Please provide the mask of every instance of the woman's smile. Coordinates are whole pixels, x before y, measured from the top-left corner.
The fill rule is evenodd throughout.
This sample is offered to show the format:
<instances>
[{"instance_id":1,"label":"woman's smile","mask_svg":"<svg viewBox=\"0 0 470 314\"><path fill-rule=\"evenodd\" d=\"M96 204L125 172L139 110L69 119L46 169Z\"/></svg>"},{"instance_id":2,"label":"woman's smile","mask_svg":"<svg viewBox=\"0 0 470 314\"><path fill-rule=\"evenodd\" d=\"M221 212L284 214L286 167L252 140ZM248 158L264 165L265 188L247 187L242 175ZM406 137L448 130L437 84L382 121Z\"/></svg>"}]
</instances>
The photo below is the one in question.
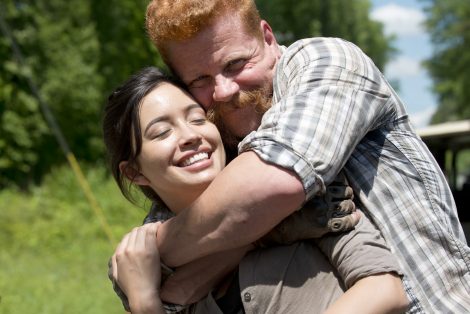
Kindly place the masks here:
<instances>
[{"instance_id":1,"label":"woman's smile","mask_svg":"<svg viewBox=\"0 0 470 314\"><path fill-rule=\"evenodd\" d=\"M204 162L210 161L209 158L209 153L205 152L200 152L188 157L187 157L181 162L178 165L182 167L186 167L190 166Z\"/></svg>"},{"instance_id":2,"label":"woman's smile","mask_svg":"<svg viewBox=\"0 0 470 314\"><path fill-rule=\"evenodd\" d=\"M138 157L139 171L144 178L144 184L150 186L167 204L171 204L173 199L179 201L183 199L181 191L185 191L184 195L190 197L206 188L225 166L225 153L220 135L215 125L208 121L204 109L199 105L184 91L170 84L164 83L158 86L143 99L139 113L140 126L143 130L141 151Z\"/></svg>"}]
</instances>

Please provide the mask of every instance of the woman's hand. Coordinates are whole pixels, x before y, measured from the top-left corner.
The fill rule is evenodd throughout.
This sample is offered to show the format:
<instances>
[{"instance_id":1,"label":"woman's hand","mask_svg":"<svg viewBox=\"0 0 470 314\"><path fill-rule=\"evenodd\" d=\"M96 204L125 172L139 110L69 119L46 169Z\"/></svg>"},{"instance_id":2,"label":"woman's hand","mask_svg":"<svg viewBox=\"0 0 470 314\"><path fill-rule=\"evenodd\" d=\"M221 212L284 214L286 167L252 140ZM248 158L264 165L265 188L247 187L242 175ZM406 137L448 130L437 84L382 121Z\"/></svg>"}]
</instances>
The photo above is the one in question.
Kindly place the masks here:
<instances>
[{"instance_id":1,"label":"woman's hand","mask_svg":"<svg viewBox=\"0 0 470 314\"><path fill-rule=\"evenodd\" d=\"M159 295L161 277L160 258L156 242L156 235L160 222L148 224L135 228L122 239L117 248L112 258L113 268L113 276L116 281L128 298L130 307L133 313L164 313Z\"/></svg>"}]
</instances>

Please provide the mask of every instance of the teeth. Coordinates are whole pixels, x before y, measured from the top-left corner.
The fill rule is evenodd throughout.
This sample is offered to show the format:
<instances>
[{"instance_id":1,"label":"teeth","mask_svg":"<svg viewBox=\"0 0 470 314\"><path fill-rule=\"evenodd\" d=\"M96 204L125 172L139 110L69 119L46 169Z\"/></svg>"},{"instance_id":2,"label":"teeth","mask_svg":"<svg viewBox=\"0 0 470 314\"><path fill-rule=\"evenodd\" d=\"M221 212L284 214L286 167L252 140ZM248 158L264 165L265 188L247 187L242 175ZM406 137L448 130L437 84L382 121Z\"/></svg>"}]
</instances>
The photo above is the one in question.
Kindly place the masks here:
<instances>
[{"instance_id":1,"label":"teeth","mask_svg":"<svg viewBox=\"0 0 470 314\"><path fill-rule=\"evenodd\" d=\"M193 164L199 161L204 159L208 159L208 153L199 153L197 154L192 156L181 163L181 165L185 167Z\"/></svg>"}]
</instances>

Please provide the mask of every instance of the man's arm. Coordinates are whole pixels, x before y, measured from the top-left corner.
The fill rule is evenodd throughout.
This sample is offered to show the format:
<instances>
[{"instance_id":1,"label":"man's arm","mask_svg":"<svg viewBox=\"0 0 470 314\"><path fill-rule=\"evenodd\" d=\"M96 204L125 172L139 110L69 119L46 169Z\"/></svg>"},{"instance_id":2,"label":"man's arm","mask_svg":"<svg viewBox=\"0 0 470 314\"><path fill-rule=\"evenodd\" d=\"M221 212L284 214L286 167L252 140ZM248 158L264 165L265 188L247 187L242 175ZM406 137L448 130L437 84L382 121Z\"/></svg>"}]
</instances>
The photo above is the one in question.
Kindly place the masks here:
<instances>
[{"instance_id":1,"label":"man's arm","mask_svg":"<svg viewBox=\"0 0 470 314\"><path fill-rule=\"evenodd\" d=\"M330 185L326 189L326 193L316 197L303 204L302 208L287 217L273 229L254 244L261 247L267 247L275 245L287 245L302 240L319 238L329 233L336 233L351 230L358 222L360 215L356 210L355 204L353 201L354 196L352 188L348 184L347 180L343 173L340 173Z\"/></svg>"},{"instance_id":2,"label":"man's arm","mask_svg":"<svg viewBox=\"0 0 470 314\"><path fill-rule=\"evenodd\" d=\"M160 252L164 261L171 266L180 265L193 259L226 248L232 248L244 245L260 237L300 206L307 197L313 197L335 178L338 172L343 168L356 146L367 133L385 123L394 121L397 117L395 108L389 105L390 90L379 71L373 64L356 46L337 39L318 39L299 43L277 63L282 77L276 79L274 104L264 117L260 128L246 137L239 148L243 153L228 166L189 210L164 224L161 236L158 240ZM181 244L183 249L171 253L171 246L176 243ZM259 160L258 155L264 160L269 160L272 164Z\"/></svg>"},{"instance_id":3,"label":"man's arm","mask_svg":"<svg viewBox=\"0 0 470 314\"><path fill-rule=\"evenodd\" d=\"M250 245L244 247L217 253L203 257L177 268L167 280L163 283L160 294L161 299L165 302L176 304L186 305L194 303L200 300L209 294L213 289L219 285L224 278L235 270L246 253L255 247Z\"/></svg>"},{"instance_id":4,"label":"man's arm","mask_svg":"<svg viewBox=\"0 0 470 314\"><path fill-rule=\"evenodd\" d=\"M216 178L207 189L192 206L165 222L159 229L157 241L161 258L165 264L171 267L180 266L200 257L213 253L243 246L249 244L258 239L301 206L305 199L305 194L300 180L291 172L263 161L253 152L246 152L234 159Z\"/></svg>"}]
</instances>

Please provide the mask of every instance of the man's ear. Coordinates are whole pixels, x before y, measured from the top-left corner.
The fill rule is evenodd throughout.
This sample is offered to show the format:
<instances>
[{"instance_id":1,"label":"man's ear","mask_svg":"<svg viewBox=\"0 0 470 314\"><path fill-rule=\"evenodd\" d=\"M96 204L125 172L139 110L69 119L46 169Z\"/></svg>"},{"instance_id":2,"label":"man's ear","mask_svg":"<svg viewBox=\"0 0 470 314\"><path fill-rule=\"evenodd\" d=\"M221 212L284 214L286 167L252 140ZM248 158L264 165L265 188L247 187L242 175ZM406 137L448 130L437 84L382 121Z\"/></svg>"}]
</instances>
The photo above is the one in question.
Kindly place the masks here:
<instances>
[{"instance_id":1,"label":"man's ear","mask_svg":"<svg viewBox=\"0 0 470 314\"><path fill-rule=\"evenodd\" d=\"M119 164L119 169L121 173L125 176L132 182L135 184L142 186L146 186L150 185L150 181L137 169L127 161L121 161Z\"/></svg>"},{"instance_id":2,"label":"man's ear","mask_svg":"<svg viewBox=\"0 0 470 314\"><path fill-rule=\"evenodd\" d=\"M260 25L262 33L263 33L264 41L270 46L274 44L277 45L277 42L272 29L268 22L264 20L261 20Z\"/></svg>"}]
</instances>

